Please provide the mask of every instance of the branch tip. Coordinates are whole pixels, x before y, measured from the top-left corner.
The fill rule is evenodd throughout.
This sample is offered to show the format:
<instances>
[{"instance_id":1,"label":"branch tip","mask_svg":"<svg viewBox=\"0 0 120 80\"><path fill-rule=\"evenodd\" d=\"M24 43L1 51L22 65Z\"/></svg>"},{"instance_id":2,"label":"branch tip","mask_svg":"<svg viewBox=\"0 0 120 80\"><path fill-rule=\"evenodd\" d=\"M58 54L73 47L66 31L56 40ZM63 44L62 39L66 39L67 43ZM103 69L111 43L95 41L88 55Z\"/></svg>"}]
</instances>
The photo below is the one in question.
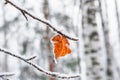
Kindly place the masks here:
<instances>
[{"instance_id":1,"label":"branch tip","mask_svg":"<svg viewBox=\"0 0 120 80\"><path fill-rule=\"evenodd\" d=\"M21 12L27 21L28 21L28 20L27 16L26 16L24 11L22 9Z\"/></svg>"},{"instance_id":2,"label":"branch tip","mask_svg":"<svg viewBox=\"0 0 120 80\"><path fill-rule=\"evenodd\" d=\"M28 61L29 61L34 59L38 56L34 56L32 57L25 60Z\"/></svg>"}]
</instances>

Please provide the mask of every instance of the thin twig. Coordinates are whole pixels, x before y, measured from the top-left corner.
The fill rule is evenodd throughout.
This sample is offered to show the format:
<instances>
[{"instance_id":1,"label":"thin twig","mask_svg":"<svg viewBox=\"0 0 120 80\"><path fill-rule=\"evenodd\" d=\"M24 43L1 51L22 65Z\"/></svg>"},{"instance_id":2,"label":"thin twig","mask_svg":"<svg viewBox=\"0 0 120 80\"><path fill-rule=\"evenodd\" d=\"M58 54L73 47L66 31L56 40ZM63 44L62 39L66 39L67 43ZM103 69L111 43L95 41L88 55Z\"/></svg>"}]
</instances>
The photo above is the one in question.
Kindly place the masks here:
<instances>
[{"instance_id":1,"label":"thin twig","mask_svg":"<svg viewBox=\"0 0 120 80\"><path fill-rule=\"evenodd\" d=\"M19 11L22 12L22 13L26 19L26 20L28 20L26 15L30 16L32 18L47 25L47 27L51 28L53 31L56 31L58 33L66 37L67 38L71 40L78 41L78 39L75 38L72 38L73 37L68 36L56 29L49 21L45 20L39 18L34 16L33 15L25 10L24 10L16 5L9 0L5 0L6 1L5 4L8 4L8 3L20 11ZM27 14L25 15L25 14Z\"/></svg>"},{"instance_id":2,"label":"thin twig","mask_svg":"<svg viewBox=\"0 0 120 80\"><path fill-rule=\"evenodd\" d=\"M2 73L4 74L0 74L0 77L7 77L14 76L16 74L10 73Z\"/></svg>"},{"instance_id":3,"label":"thin twig","mask_svg":"<svg viewBox=\"0 0 120 80\"><path fill-rule=\"evenodd\" d=\"M62 74L60 73L47 71L42 68L39 66L31 62L30 62L27 60L17 55L3 49L0 49L0 52L2 52L8 55L10 55L18 59L23 61L36 69L41 72L52 77L55 77L63 79L75 78L80 77L80 74L74 75Z\"/></svg>"},{"instance_id":4,"label":"thin twig","mask_svg":"<svg viewBox=\"0 0 120 80\"><path fill-rule=\"evenodd\" d=\"M28 18L27 17L23 11L21 11L21 12L27 21L28 21Z\"/></svg>"},{"instance_id":5,"label":"thin twig","mask_svg":"<svg viewBox=\"0 0 120 80\"><path fill-rule=\"evenodd\" d=\"M0 78L4 80L11 80L6 77L9 77L14 76L16 74L10 73L0 73Z\"/></svg>"},{"instance_id":6,"label":"thin twig","mask_svg":"<svg viewBox=\"0 0 120 80\"><path fill-rule=\"evenodd\" d=\"M31 57L25 60L28 61L29 61L34 59L38 56L35 56Z\"/></svg>"}]
</instances>

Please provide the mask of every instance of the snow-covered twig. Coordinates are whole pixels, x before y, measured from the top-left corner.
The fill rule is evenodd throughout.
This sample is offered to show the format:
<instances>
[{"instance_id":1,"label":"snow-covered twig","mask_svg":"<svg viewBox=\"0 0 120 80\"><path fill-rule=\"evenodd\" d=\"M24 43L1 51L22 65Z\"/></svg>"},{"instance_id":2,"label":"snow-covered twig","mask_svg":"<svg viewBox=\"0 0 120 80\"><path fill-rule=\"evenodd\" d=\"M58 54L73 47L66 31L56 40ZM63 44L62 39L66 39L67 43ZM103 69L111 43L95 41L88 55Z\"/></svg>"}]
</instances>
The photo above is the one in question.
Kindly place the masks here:
<instances>
[{"instance_id":1,"label":"snow-covered twig","mask_svg":"<svg viewBox=\"0 0 120 80\"><path fill-rule=\"evenodd\" d=\"M39 18L34 16L30 13L25 10L24 10L13 3L9 0L4 0L6 1L5 4L9 4L8 3L20 11L26 19L27 20L28 20L27 16L25 15L27 15L34 19L47 25L47 27L51 28L54 32L55 31L60 34L71 40L77 41L78 39L70 37L71 36L66 35L60 31L55 28L49 21L45 20Z\"/></svg>"},{"instance_id":2,"label":"snow-covered twig","mask_svg":"<svg viewBox=\"0 0 120 80\"><path fill-rule=\"evenodd\" d=\"M15 75L16 74L10 73L0 73L0 77L7 77Z\"/></svg>"},{"instance_id":3,"label":"snow-covered twig","mask_svg":"<svg viewBox=\"0 0 120 80\"><path fill-rule=\"evenodd\" d=\"M29 61L34 59L38 56L33 56L27 59L25 60L28 61Z\"/></svg>"},{"instance_id":4,"label":"snow-covered twig","mask_svg":"<svg viewBox=\"0 0 120 80\"><path fill-rule=\"evenodd\" d=\"M39 71L43 73L52 77L54 77L64 79L75 78L80 77L80 74L72 75L66 74L62 74L60 73L47 71L45 70L41 67L36 64L33 63L28 60L25 59L19 56L8 51L0 48L0 52L2 52L8 55L10 55L14 57L18 58L18 59L23 61L30 65Z\"/></svg>"},{"instance_id":5,"label":"snow-covered twig","mask_svg":"<svg viewBox=\"0 0 120 80\"><path fill-rule=\"evenodd\" d=\"M12 73L0 73L0 78L4 80L10 80L6 77L10 77L16 75Z\"/></svg>"}]
</instances>

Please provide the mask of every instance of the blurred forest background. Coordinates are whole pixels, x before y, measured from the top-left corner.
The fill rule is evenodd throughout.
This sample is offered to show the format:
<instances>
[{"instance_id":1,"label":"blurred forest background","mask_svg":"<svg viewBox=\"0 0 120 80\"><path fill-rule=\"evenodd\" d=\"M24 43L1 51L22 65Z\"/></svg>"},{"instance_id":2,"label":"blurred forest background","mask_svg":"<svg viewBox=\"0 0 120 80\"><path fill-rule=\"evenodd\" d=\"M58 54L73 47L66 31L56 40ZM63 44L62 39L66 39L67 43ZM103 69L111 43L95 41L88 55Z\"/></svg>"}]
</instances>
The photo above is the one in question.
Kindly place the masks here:
<instances>
[{"instance_id":1,"label":"blurred forest background","mask_svg":"<svg viewBox=\"0 0 120 80\"><path fill-rule=\"evenodd\" d=\"M21 13L21 12L9 4L5 5L4 0L0 0L0 47L8 50L18 55L25 57L30 57L35 55L38 57L32 61L46 70L50 71L55 72L70 74L80 74L81 76L80 78L66 79L69 80L120 80L120 60L119 62L120 56L120 0L9 0L21 8L26 10L39 18L44 18L48 20L53 24L56 29L69 36L75 37L79 39L79 41L70 40L70 47L72 50L71 54L62 57L57 60L57 64L54 62L53 47L51 40L52 37L57 34L57 33L49 28L44 24L33 19L29 17L27 22L25 18ZM16 74L9 80L62 80L58 78L52 78L41 73L37 71L25 63L17 59L5 54L0 53L0 73L12 72Z\"/></svg>"}]
</instances>

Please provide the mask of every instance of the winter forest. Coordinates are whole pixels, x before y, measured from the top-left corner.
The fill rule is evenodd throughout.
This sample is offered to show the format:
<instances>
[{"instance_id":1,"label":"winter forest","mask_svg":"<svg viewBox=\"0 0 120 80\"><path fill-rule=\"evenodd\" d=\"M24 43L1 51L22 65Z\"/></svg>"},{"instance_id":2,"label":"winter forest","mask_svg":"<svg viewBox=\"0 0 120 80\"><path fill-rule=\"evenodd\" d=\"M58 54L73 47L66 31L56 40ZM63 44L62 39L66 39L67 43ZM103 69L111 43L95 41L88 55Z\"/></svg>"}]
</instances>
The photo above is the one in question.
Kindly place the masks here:
<instances>
[{"instance_id":1,"label":"winter forest","mask_svg":"<svg viewBox=\"0 0 120 80\"><path fill-rule=\"evenodd\" d=\"M0 0L0 80L120 80L120 64L119 60L120 56L120 0Z\"/></svg>"}]
</instances>

